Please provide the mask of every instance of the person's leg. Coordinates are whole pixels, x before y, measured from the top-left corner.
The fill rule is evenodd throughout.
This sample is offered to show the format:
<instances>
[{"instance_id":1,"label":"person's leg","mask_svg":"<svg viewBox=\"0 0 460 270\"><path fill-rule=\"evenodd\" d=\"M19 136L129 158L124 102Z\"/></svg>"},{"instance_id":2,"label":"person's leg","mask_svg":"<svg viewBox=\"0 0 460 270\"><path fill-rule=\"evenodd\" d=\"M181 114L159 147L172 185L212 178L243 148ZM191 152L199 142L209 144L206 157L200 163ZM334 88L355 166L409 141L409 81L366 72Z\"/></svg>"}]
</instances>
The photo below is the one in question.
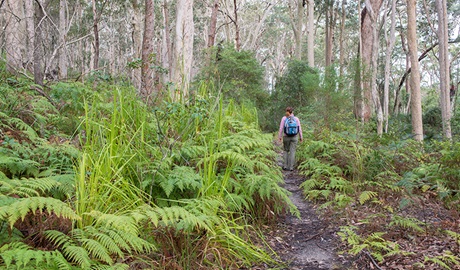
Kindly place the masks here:
<instances>
[{"instance_id":1,"label":"person's leg","mask_svg":"<svg viewBox=\"0 0 460 270\"><path fill-rule=\"evenodd\" d=\"M290 146L290 142L289 137L285 136L283 138L283 149L284 147L283 156L283 169L288 169L289 163L288 157L289 157Z\"/></svg>"},{"instance_id":2,"label":"person's leg","mask_svg":"<svg viewBox=\"0 0 460 270\"><path fill-rule=\"evenodd\" d=\"M290 142L289 147L288 161L289 167L286 167L290 170L294 170L295 160L296 147L298 140L298 136L292 136L294 137L289 137L291 138Z\"/></svg>"}]
</instances>

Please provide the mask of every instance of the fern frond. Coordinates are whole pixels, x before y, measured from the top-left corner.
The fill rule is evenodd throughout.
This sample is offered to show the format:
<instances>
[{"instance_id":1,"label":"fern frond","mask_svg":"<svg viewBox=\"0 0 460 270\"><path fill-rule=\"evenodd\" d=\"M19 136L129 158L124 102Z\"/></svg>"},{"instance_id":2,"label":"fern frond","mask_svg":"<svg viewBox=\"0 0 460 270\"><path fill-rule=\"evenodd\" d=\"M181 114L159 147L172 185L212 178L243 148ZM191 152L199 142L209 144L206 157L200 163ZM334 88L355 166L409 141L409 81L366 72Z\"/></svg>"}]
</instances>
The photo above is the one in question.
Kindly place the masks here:
<instances>
[{"instance_id":1,"label":"fern frond","mask_svg":"<svg viewBox=\"0 0 460 270\"><path fill-rule=\"evenodd\" d=\"M35 162L36 161L26 159L22 159L18 157L13 157L0 155L0 168L4 170L8 171L14 176L19 176L24 174L33 176L37 176L39 171L39 163Z\"/></svg>"},{"instance_id":2,"label":"fern frond","mask_svg":"<svg viewBox=\"0 0 460 270\"><path fill-rule=\"evenodd\" d=\"M361 205L362 204L363 204L369 200L373 198L378 196L378 193L373 191L363 191L360 195L358 199Z\"/></svg>"},{"instance_id":3,"label":"fern frond","mask_svg":"<svg viewBox=\"0 0 460 270\"><path fill-rule=\"evenodd\" d=\"M419 220L415 218L409 217L403 217L398 215L394 215L391 222L390 221L389 226L398 226L405 229L409 229L415 232L422 232L425 230L420 226L424 223Z\"/></svg>"},{"instance_id":4,"label":"fern frond","mask_svg":"<svg viewBox=\"0 0 460 270\"><path fill-rule=\"evenodd\" d=\"M38 209L41 212L45 211L49 213L53 212L58 216L72 220L79 220L80 218L67 204L59 200L53 198L45 197L31 197L27 198L23 198L17 200L11 204L6 206L0 207L0 217L8 217L8 221L11 227L15 224L17 220L22 219L22 221L29 212L35 213Z\"/></svg>"},{"instance_id":5,"label":"fern frond","mask_svg":"<svg viewBox=\"0 0 460 270\"><path fill-rule=\"evenodd\" d=\"M108 214L104 214L98 211L91 211L90 213L86 213L86 215L91 216L96 220L96 226L103 226L116 229L122 232L125 232L136 235L138 234L139 230L137 222L131 216L125 215Z\"/></svg>"}]
</instances>

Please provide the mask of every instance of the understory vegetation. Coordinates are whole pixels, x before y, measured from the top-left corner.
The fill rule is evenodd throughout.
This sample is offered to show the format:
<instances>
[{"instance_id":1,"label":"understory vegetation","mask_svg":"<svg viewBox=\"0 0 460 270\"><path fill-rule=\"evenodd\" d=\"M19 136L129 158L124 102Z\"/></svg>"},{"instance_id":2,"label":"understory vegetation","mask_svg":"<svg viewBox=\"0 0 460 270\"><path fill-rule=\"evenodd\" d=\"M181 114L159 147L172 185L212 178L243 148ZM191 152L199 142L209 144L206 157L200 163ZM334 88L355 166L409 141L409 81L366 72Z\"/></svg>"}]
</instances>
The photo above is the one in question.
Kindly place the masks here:
<instances>
[{"instance_id":1,"label":"understory vegetation","mask_svg":"<svg viewBox=\"0 0 460 270\"><path fill-rule=\"evenodd\" d=\"M263 94L262 72L254 67L252 54L223 51L221 62L194 84L190 97L176 101L166 98L156 105L147 105L138 98L135 89L126 82L95 76L84 82L52 82L43 89L27 79L0 72L0 268L46 269L226 269L279 266L278 257L265 241L263 231L286 214L300 215L282 186L283 176L276 163L279 153L273 142L273 134L260 131L274 131L287 104L291 105L302 122L304 141L297 150L298 170L306 178L301 186L306 198L318 204L324 217L342 239L340 250L353 258L354 269L363 269L369 265L391 269L459 269L460 261L460 149L457 112L452 119L453 141L441 141L440 111L430 103L425 113L426 139L423 144L411 139L410 119L405 115L391 117L389 133L377 137L373 124L356 122L352 114L352 84L329 70L327 76L299 61L291 62L270 95ZM250 70L254 79L244 81L245 76Z\"/></svg>"},{"instance_id":2,"label":"understory vegetation","mask_svg":"<svg viewBox=\"0 0 460 270\"><path fill-rule=\"evenodd\" d=\"M385 269L458 269L460 262L460 219L458 206L460 199L460 143L456 141L440 141L430 140L422 144L409 139L400 139L404 132L397 134L388 134L381 138L369 133L364 126L358 128L338 123L327 129L316 126L308 133L304 135L307 141L298 149L299 171L307 177L301 186L307 199L316 201L333 224L340 228L338 233L343 243L342 252L356 256L355 266L359 269L363 267L386 267Z\"/></svg>"},{"instance_id":3,"label":"understory vegetation","mask_svg":"<svg viewBox=\"0 0 460 270\"><path fill-rule=\"evenodd\" d=\"M246 267L257 264L275 264L276 255L268 249L258 229L259 225L273 222L280 215L288 212L296 214L297 210L288 197L288 192L279 186L283 179L279 168L275 163L276 156L271 135L262 133L258 124L257 111L252 107L226 102L206 82L199 85L194 96L184 102L165 101L157 106L150 108L138 99L132 87L98 81L97 86L78 83L56 83L40 95L31 82L3 74L0 90L0 265L7 268L46 269L117 269L139 268L172 269L196 269L217 266L225 268Z\"/></svg>"}]
</instances>

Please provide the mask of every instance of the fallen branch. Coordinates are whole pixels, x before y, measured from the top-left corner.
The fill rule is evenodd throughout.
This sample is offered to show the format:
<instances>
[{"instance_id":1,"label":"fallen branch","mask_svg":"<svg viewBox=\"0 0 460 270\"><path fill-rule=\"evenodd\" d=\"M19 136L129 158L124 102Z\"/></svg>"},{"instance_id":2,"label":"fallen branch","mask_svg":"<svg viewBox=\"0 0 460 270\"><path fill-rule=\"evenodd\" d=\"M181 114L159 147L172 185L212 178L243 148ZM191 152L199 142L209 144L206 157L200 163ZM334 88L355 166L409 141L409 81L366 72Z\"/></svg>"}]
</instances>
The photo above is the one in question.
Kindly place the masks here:
<instances>
[{"instance_id":1,"label":"fallen branch","mask_svg":"<svg viewBox=\"0 0 460 270\"><path fill-rule=\"evenodd\" d=\"M364 254L369 257L371 261L377 269L382 270L381 266L380 268L379 266L370 253L366 251L363 251Z\"/></svg>"}]
</instances>

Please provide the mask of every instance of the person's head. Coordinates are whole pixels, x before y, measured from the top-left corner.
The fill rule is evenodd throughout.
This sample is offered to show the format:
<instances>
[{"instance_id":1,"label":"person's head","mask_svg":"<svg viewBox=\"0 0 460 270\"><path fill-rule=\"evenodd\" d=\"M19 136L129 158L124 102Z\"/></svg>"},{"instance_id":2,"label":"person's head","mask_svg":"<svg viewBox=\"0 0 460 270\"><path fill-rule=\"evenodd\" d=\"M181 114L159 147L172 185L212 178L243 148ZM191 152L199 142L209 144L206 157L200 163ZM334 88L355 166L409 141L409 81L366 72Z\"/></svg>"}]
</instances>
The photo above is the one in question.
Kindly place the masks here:
<instances>
[{"instance_id":1,"label":"person's head","mask_svg":"<svg viewBox=\"0 0 460 270\"><path fill-rule=\"evenodd\" d=\"M286 116L290 116L293 112L293 108L291 107L287 107L286 110Z\"/></svg>"}]
</instances>

